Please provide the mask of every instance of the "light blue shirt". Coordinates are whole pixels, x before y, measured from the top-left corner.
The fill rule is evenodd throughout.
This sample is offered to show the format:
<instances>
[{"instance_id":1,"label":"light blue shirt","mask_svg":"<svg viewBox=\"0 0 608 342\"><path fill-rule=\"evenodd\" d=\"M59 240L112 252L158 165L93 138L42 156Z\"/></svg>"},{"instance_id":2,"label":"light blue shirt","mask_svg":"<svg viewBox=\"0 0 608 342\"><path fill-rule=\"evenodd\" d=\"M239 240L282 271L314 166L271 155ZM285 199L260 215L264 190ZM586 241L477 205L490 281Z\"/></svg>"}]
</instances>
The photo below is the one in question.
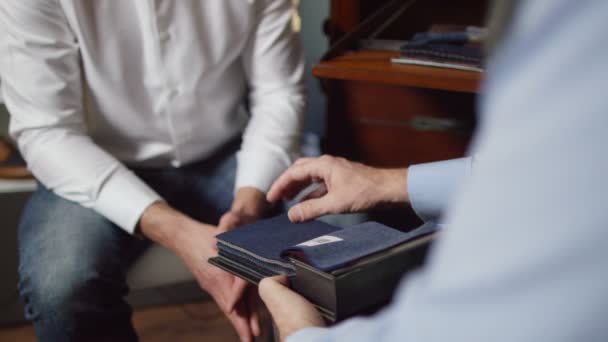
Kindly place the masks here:
<instances>
[{"instance_id":1,"label":"light blue shirt","mask_svg":"<svg viewBox=\"0 0 608 342\"><path fill-rule=\"evenodd\" d=\"M375 317L351 319L330 329L314 328L305 329L292 335L289 341L467 341L531 341L608 341L608 165L608 5L608 1L580 0L555 0L551 1L523 1L517 10L514 21L489 68L483 94L479 127L471 153L475 155L474 175L468 177L452 197L445 218L451 223L433 249L426 268L404 280L392 305ZM426 204L416 210L424 215L434 207Z\"/></svg>"},{"instance_id":2,"label":"light blue shirt","mask_svg":"<svg viewBox=\"0 0 608 342\"><path fill-rule=\"evenodd\" d=\"M418 216L425 221L434 221L442 224L442 216L453 196L458 190L462 183L472 172L474 158L468 157L443 161L413 165L408 168L407 190L411 205Z\"/></svg>"}]
</instances>

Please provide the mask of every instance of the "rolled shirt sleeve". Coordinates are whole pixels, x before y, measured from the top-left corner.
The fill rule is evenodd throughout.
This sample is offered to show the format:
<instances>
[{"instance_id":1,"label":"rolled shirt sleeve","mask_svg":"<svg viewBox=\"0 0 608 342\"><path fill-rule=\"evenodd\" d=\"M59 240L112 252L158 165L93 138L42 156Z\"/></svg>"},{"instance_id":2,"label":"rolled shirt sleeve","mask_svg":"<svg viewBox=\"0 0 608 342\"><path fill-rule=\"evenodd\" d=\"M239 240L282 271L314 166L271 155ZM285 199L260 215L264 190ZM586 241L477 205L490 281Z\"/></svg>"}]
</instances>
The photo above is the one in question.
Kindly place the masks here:
<instances>
[{"instance_id":1,"label":"rolled shirt sleeve","mask_svg":"<svg viewBox=\"0 0 608 342\"><path fill-rule=\"evenodd\" d=\"M427 221L431 220L438 221L450 202L452 196L456 191L463 180L470 175L474 159L470 157L413 165L409 167L407 179L408 193L411 205L415 212L422 220Z\"/></svg>"},{"instance_id":2,"label":"rolled shirt sleeve","mask_svg":"<svg viewBox=\"0 0 608 342\"><path fill-rule=\"evenodd\" d=\"M5 0L0 3L0 73L3 79L4 100L11 114L10 133L16 141L32 172L41 183L62 197L93 209L127 231L132 233L144 209L160 198L156 193L115 158L98 146L87 134L83 105L82 75L78 43L65 18L60 5L57 1L37 1Z\"/></svg>"},{"instance_id":3,"label":"rolled shirt sleeve","mask_svg":"<svg viewBox=\"0 0 608 342\"><path fill-rule=\"evenodd\" d=\"M340 341L411 341L416 342L421 340L418 338L412 338L415 333L412 329L407 333L400 332L405 321L401 320L399 308L393 304L376 314L373 318L361 317L355 317L341 322L329 328L325 327L321 328L313 327L302 329L288 336L287 342L305 342Z\"/></svg>"},{"instance_id":4,"label":"rolled shirt sleeve","mask_svg":"<svg viewBox=\"0 0 608 342\"><path fill-rule=\"evenodd\" d=\"M320 341L326 336L327 332L327 328L316 328L308 328L302 329L294 333L288 337L287 342L310 341Z\"/></svg>"},{"instance_id":5,"label":"rolled shirt sleeve","mask_svg":"<svg viewBox=\"0 0 608 342\"><path fill-rule=\"evenodd\" d=\"M249 99L251 118L244 133L242 146L237 156L238 165L236 180L236 189L247 186L254 187L264 192L268 190L275 179L289 166L298 154L304 115L305 100L303 80L304 70L304 61L298 34L291 26L295 8L291 0L258 1L258 20L256 28L251 34L242 56L242 61L250 88Z\"/></svg>"}]
</instances>

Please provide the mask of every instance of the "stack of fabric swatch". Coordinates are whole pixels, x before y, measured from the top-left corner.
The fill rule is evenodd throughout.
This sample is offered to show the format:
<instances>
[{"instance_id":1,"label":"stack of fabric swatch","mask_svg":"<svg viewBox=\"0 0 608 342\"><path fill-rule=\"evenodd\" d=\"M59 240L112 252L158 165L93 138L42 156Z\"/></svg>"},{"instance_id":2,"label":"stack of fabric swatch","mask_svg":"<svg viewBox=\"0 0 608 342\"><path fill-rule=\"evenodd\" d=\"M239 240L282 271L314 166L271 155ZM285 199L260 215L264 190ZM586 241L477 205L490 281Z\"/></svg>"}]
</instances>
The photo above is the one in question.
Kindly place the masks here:
<instances>
[{"instance_id":1,"label":"stack of fabric swatch","mask_svg":"<svg viewBox=\"0 0 608 342\"><path fill-rule=\"evenodd\" d=\"M342 228L319 221L313 221L297 224L291 223L286 215L276 217L240 227L217 236L218 256L210 259L210 263L252 283L256 284L264 278L276 275L288 275L293 288L316 305L324 316L331 321L343 319L385 302L389 299L403 274L420 265L438 227L431 222L409 232L402 232L376 222L369 222Z\"/></svg>"},{"instance_id":2,"label":"stack of fabric swatch","mask_svg":"<svg viewBox=\"0 0 608 342\"><path fill-rule=\"evenodd\" d=\"M312 221L301 224L291 223L286 214L241 227L217 236L219 257L216 261L235 268L235 274L256 283L264 277L282 274L293 276L295 268L283 254L284 250L301 243L336 231L341 228L318 221Z\"/></svg>"},{"instance_id":3,"label":"stack of fabric swatch","mask_svg":"<svg viewBox=\"0 0 608 342\"><path fill-rule=\"evenodd\" d=\"M487 35L486 29L481 28L469 27L462 31L434 32L424 32L416 33L411 39L400 47L401 57L392 59L394 63L413 64L440 67L480 72L483 71L483 54L482 45Z\"/></svg>"}]
</instances>

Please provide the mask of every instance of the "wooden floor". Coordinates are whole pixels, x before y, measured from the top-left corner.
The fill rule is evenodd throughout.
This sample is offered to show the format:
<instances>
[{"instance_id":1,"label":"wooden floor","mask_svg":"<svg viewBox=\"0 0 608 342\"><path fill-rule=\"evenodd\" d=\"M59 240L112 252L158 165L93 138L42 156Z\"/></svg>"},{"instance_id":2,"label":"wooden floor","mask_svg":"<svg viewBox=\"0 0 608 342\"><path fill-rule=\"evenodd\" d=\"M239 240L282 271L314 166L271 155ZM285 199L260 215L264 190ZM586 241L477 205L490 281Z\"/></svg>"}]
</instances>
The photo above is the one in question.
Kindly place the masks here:
<instances>
[{"instance_id":1,"label":"wooden floor","mask_svg":"<svg viewBox=\"0 0 608 342\"><path fill-rule=\"evenodd\" d=\"M168 341L173 342L204 341L238 341L237 335L214 302L209 301L199 303L151 308L139 310L134 313L133 320L134 324L142 342ZM36 341L33 329L30 325L11 327L0 327L0 342L25 342Z\"/></svg>"}]
</instances>

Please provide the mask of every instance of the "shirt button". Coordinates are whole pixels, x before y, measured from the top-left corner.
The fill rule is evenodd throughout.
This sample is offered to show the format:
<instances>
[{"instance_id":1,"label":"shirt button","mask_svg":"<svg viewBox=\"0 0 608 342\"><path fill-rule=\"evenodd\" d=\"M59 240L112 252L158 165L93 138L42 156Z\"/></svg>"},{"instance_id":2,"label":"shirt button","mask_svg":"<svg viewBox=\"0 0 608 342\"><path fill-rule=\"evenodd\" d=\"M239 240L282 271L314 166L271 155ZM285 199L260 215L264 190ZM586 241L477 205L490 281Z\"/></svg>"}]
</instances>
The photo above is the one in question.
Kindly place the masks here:
<instances>
[{"instance_id":1,"label":"shirt button","mask_svg":"<svg viewBox=\"0 0 608 342\"><path fill-rule=\"evenodd\" d=\"M178 91L175 89L169 89L168 92L168 96L170 99L174 98L178 95Z\"/></svg>"},{"instance_id":2,"label":"shirt button","mask_svg":"<svg viewBox=\"0 0 608 342\"><path fill-rule=\"evenodd\" d=\"M182 91L182 87L179 85L174 83L171 83L167 84L167 94L169 98L174 98L178 96Z\"/></svg>"},{"instance_id":3,"label":"shirt button","mask_svg":"<svg viewBox=\"0 0 608 342\"><path fill-rule=\"evenodd\" d=\"M177 160L173 160L172 162L171 160L171 165L176 168L178 168L182 166L182 163L181 162Z\"/></svg>"},{"instance_id":4,"label":"shirt button","mask_svg":"<svg viewBox=\"0 0 608 342\"><path fill-rule=\"evenodd\" d=\"M170 31L168 30L166 31L159 32L159 37L160 41L165 42L169 41L171 39L172 35Z\"/></svg>"}]
</instances>

